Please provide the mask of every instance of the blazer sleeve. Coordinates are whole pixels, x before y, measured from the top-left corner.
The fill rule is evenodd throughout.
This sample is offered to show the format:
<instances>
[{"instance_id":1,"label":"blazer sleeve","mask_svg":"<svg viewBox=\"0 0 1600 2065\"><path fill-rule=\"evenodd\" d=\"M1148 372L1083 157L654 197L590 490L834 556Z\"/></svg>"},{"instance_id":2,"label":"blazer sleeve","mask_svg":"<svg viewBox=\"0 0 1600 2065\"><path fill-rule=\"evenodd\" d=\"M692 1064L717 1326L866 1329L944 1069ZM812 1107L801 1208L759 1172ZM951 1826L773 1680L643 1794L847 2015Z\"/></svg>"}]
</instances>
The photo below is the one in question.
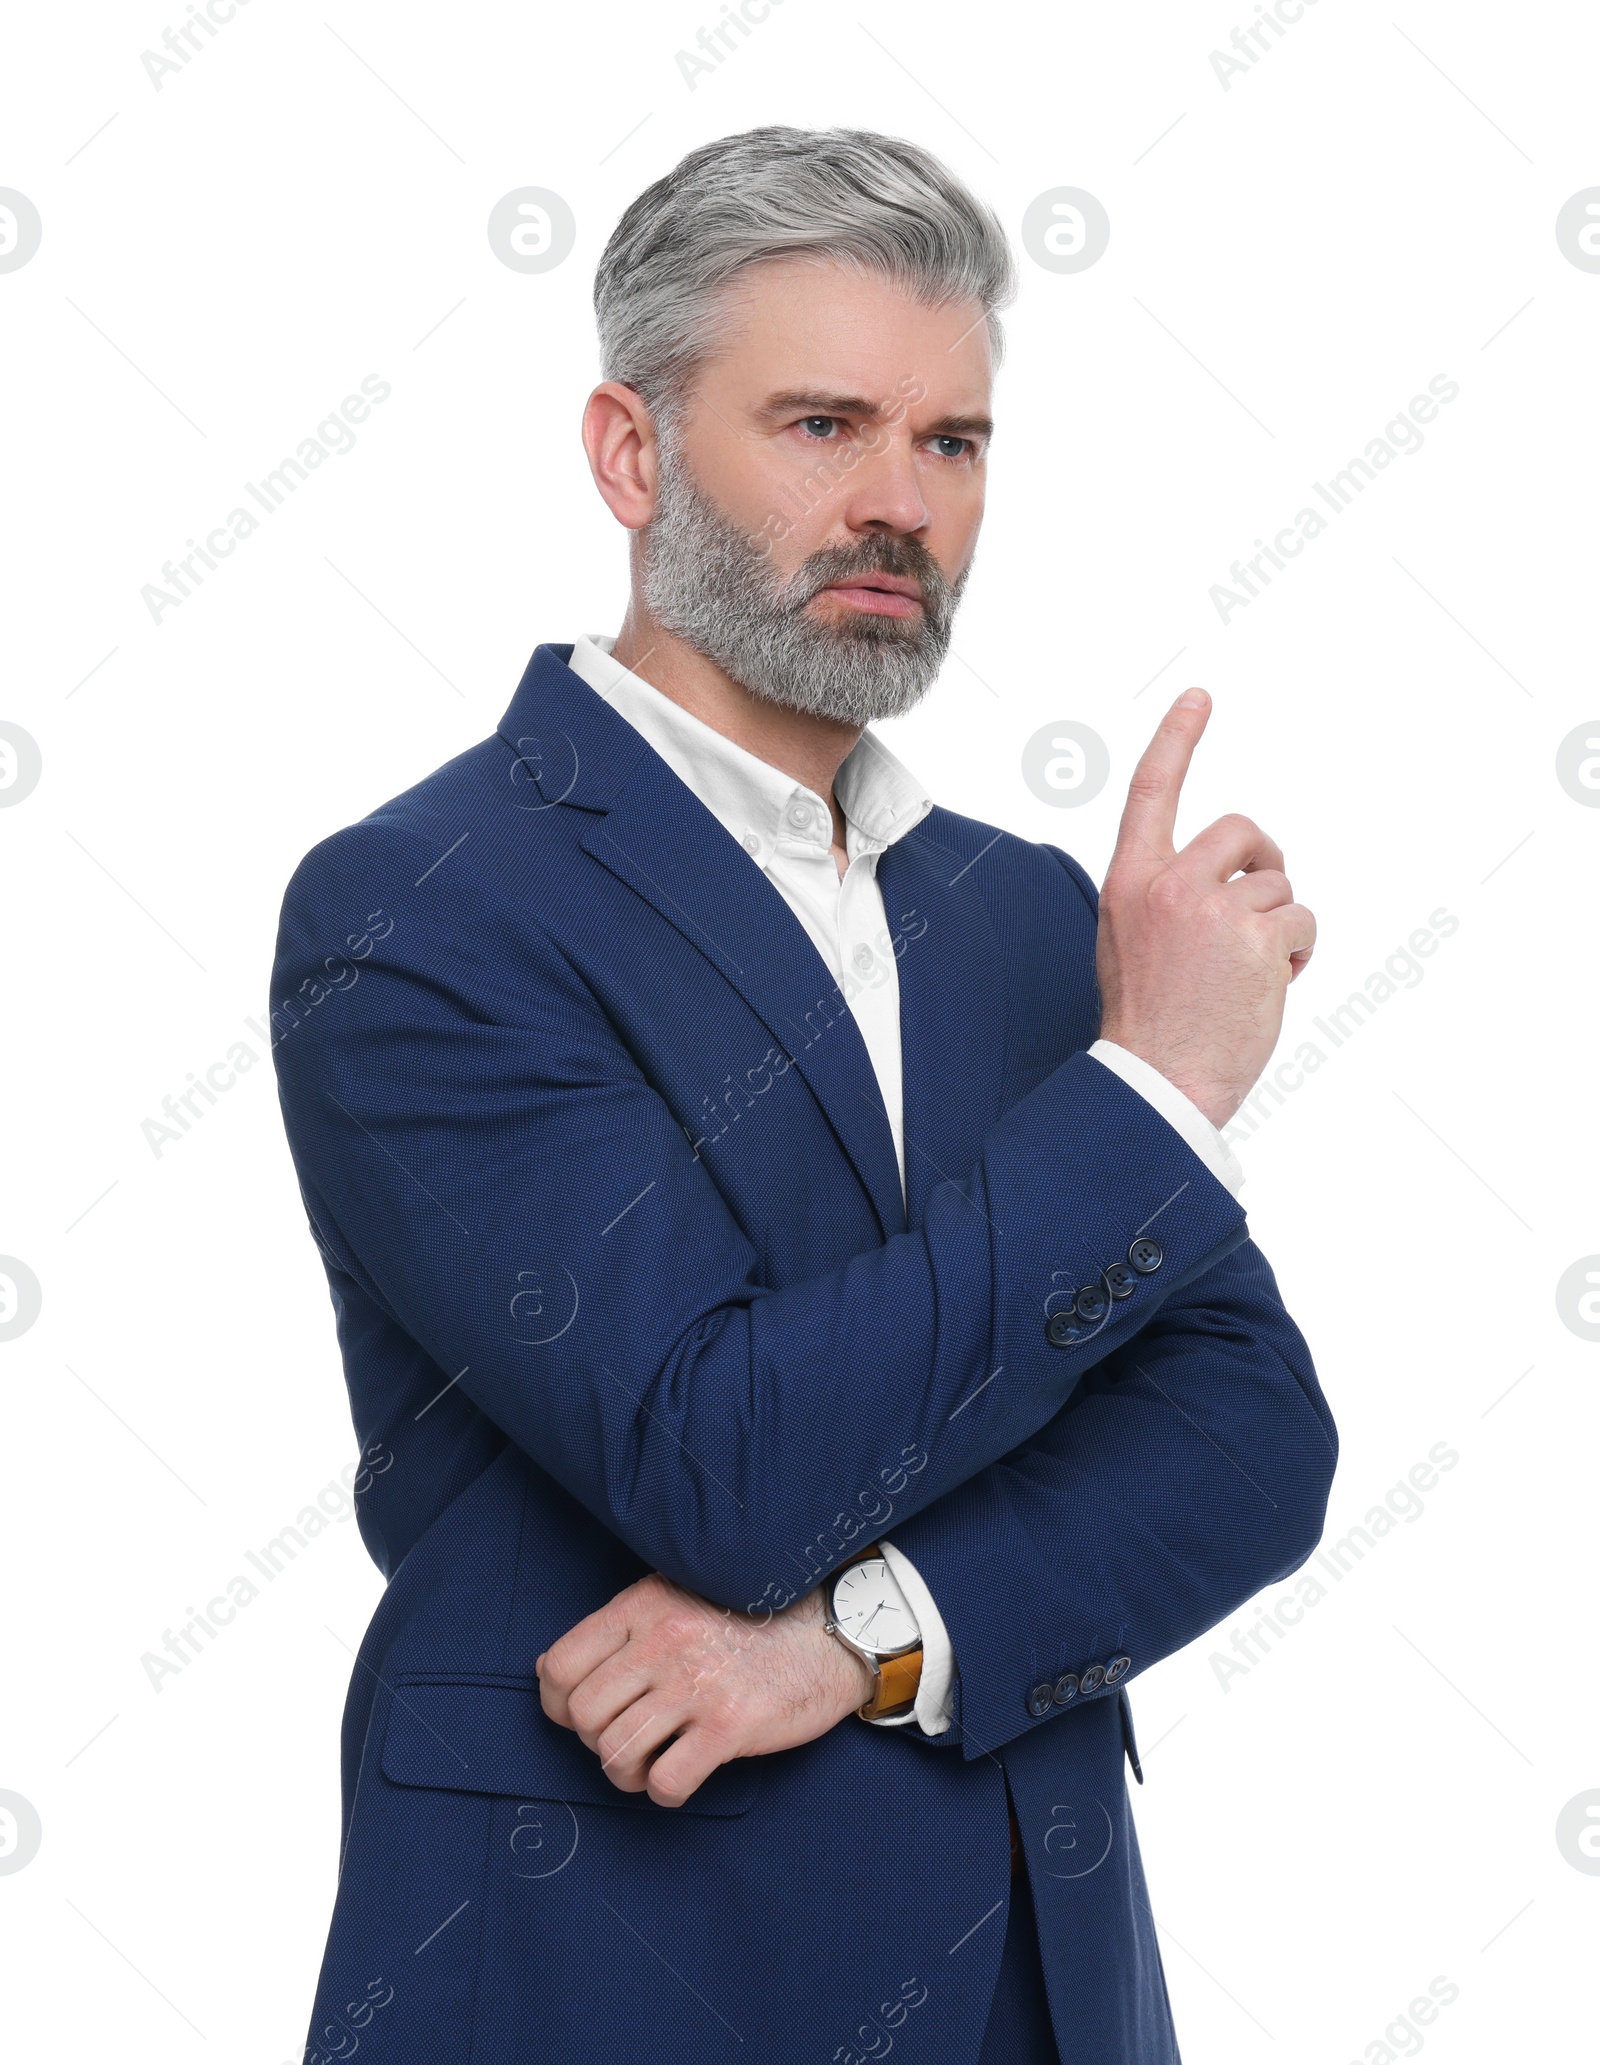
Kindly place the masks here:
<instances>
[{"instance_id":1,"label":"blazer sleeve","mask_svg":"<svg viewBox=\"0 0 1600 2065\"><path fill-rule=\"evenodd\" d=\"M1143 1330L1097 1363L1056 1418L1033 1439L891 1531L936 1600L953 1647L958 1677L952 1727L936 1741L977 1757L1089 1700L1116 1696L1121 1684L1193 1640L1265 1586L1286 1578L1309 1557L1320 1538L1337 1457L1337 1434L1304 1340L1283 1307L1269 1264L1248 1241L1156 1311ZM1113 1681L1082 1690L1084 1672L1128 1657Z\"/></svg>"},{"instance_id":2,"label":"blazer sleeve","mask_svg":"<svg viewBox=\"0 0 1600 2065\"><path fill-rule=\"evenodd\" d=\"M314 1235L331 1264L348 1272L503 1432L654 1568L725 1606L754 1608L793 1572L795 1552L892 1483L895 1529L1053 1423L1086 1375L1247 1237L1243 1210L1170 1126L1116 1076L1082 1053L1057 1068L991 1128L975 1168L936 1190L921 1226L814 1278L775 1290L760 1285L758 1258L672 1111L635 1064L588 985L526 911L475 896L467 910L432 838L384 816L334 835L303 862L286 895L273 978L275 1057L285 1123ZM1050 1326L1069 1287L1122 1260L1136 1236L1156 1240L1162 1257L1087 1330ZM350 935L351 915L389 907L389 920ZM837 1564L874 1521L838 1531Z\"/></svg>"}]
</instances>

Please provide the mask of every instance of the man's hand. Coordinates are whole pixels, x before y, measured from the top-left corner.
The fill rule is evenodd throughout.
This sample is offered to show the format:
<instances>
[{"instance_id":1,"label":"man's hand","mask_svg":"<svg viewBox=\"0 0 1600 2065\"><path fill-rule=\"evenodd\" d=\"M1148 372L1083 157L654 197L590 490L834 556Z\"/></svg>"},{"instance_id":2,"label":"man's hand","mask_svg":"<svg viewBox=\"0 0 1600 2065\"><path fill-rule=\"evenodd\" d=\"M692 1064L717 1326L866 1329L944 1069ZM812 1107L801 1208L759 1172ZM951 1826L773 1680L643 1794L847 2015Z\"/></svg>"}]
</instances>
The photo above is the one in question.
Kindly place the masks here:
<instances>
[{"instance_id":1,"label":"man's hand","mask_svg":"<svg viewBox=\"0 0 1600 2065\"><path fill-rule=\"evenodd\" d=\"M1248 818L1222 817L1176 853L1172 843L1181 784L1210 712L1210 699L1202 689L1189 689L1169 710L1135 771L1100 901L1097 976L1103 1002L1101 1035L1151 1064L1181 1090L1219 1127L1233 1115L1266 1065L1281 1029L1286 987L1311 956L1317 930L1311 911L1294 901L1279 847Z\"/></svg>"},{"instance_id":2,"label":"man's hand","mask_svg":"<svg viewBox=\"0 0 1600 2065\"><path fill-rule=\"evenodd\" d=\"M871 1669L825 1629L822 1593L816 1590L781 1613L758 1618L722 1609L654 1574L639 1581L579 1623L537 1660L543 1710L599 1755L609 1779L624 1792L646 1791L660 1806L680 1806L720 1764L791 1747L819 1738L872 1696Z\"/></svg>"}]
</instances>

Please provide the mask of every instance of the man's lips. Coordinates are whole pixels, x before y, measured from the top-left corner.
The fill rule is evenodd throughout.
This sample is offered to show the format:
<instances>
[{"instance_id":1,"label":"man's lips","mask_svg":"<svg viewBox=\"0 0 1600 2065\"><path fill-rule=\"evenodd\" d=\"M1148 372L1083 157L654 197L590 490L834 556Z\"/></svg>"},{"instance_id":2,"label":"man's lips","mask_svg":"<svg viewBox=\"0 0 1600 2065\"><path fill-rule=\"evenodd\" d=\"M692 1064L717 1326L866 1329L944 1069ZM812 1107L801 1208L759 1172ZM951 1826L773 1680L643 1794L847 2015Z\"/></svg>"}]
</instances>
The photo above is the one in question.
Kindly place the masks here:
<instances>
[{"instance_id":1,"label":"man's lips","mask_svg":"<svg viewBox=\"0 0 1600 2065\"><path fill-rule=\"evenodd\" d=\"M910 578L873 573L831 584L818 592L839 599L845 606L871 613L902 617L915 616L922 608L920 584Z\"/></svg>"}]
</instances>

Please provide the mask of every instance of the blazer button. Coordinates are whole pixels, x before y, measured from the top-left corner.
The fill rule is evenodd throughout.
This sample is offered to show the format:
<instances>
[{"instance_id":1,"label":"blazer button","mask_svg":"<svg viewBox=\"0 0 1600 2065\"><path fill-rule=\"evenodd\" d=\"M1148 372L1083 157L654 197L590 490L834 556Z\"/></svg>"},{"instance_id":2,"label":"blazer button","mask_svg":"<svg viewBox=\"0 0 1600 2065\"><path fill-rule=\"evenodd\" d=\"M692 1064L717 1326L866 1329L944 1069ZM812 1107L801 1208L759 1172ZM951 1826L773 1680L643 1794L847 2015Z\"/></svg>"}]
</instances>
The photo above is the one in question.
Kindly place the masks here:
<instances>
[{"instance_id":1,"label":"blazer button","mask_svg":"<svg viewBox=\"0 0 1600 2065\"><path fill-rule=\"evenodd\" d=\"M1135 1275L1127 1263L1113 1263L1103 1273L1103 1281L1113 1300L1122 1300L1131 1295L1135 1286Z\"/></svg>"},{"instance_id":2,"label":"blazer button","mask_svg":"<svg viewBox=\"0 0 1600 2065\"><path fill-rule=\"evenodd\" d=\"M1112 1658L1105 1668L1105 1684L1110 1685L1118 1683L1127 1673L1131 1667L1131 1657L1125 1653Z\"/></svg>"},{"instance_id":3,"label":"blazer button","mask_svg":"<svg viewBox=\"0 0 1600 2065\"><path fill-rule=\"evenodd\" d=\"M1159 1242L1147 1237L1135 1239L1129 1248L1127 1259L1132 1268L1141 1275L1149 1274L1159 1269L1164 1258L1164 1252Z\"/></svg>"},{"instance_id":4,"label":"blazer button","mask_svg":"<svg viewBox=\"0 0 1600 2065\"><path fill-rule=\"evenodd\" d=\"M1051 1345L1064 1349L1080 1337L1075 1314L1071 1309L1051 1314L1046 1325L1046 1336Z\"/></svg>"},{"instance_id":5,"label":"blazer button","mask_svg":"<svg viewBox=\"0 0 1600 2065\"><path fill-rule=\"evenodd\" d=\"M1076 1311L1085 1321L1093 1323L1101 1320L1109 1309L1109 1300L1105 1292L1096 1285L1089 1285L1079 1290L1074 1301Z\"/></svg>"},{"instance_id":6,"label":"blazer button","mask_svg":"<svg viewBox=\"0 0 1600 2065\"><path fill-rule=\"evenodd\" d=\"M1052 1710L1054 1695L1053 1685L1046 1681L1035 1685L1027 1696L1027 1709L1034 1718L1042 1718Z\"/></svg>"},{"instance_id":7,"label":"blazer button","mask_svg":"<svg viewBox=\"0 0 1600 2065\"><path fill-rule=\"evenodd\" d=\"M1094 1663L1083 1672L1080 1683L1082 1692L1088 1694L1098 1689L1105 1680L1107 1674L1103 1666Z\"/></svg>"},{"instance_id":8,"label":"blazer button","mask_svg":"<svg viewBox=\"0 0 1600 2065\"><path fill-rule=\"evenodd\" d=\"M1077 1696L1079 1689L1079 1681L1077 1676L1069 1671L1056 1678L1053 1690L1053 1697L1055 1706L1066 1706Z\"/></svg>"}]
</instances>

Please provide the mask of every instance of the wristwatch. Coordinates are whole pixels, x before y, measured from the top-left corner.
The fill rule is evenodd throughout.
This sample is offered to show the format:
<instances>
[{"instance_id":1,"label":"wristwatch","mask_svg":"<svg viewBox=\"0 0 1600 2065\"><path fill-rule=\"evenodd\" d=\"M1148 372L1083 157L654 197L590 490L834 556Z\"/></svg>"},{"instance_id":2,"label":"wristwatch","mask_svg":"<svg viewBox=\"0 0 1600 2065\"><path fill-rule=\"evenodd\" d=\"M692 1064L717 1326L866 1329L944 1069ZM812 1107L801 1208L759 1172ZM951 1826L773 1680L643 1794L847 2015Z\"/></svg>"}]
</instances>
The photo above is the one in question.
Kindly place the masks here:
<instances>
[{"instance_id":1,"label":"wristwatch","mask_svg":"<svg viewBox=\"0 0 1600 2065\"><path fill-rule=\"evenodd\" d=\"M867 1721L905 1714L914 1706L921 1675L923 1644L918 1621L876 1543L837 1572L829 1589L826 1629L871 1666L875 1680L873 1695L856 1712Z\"/></svg>"}]
</instances>

